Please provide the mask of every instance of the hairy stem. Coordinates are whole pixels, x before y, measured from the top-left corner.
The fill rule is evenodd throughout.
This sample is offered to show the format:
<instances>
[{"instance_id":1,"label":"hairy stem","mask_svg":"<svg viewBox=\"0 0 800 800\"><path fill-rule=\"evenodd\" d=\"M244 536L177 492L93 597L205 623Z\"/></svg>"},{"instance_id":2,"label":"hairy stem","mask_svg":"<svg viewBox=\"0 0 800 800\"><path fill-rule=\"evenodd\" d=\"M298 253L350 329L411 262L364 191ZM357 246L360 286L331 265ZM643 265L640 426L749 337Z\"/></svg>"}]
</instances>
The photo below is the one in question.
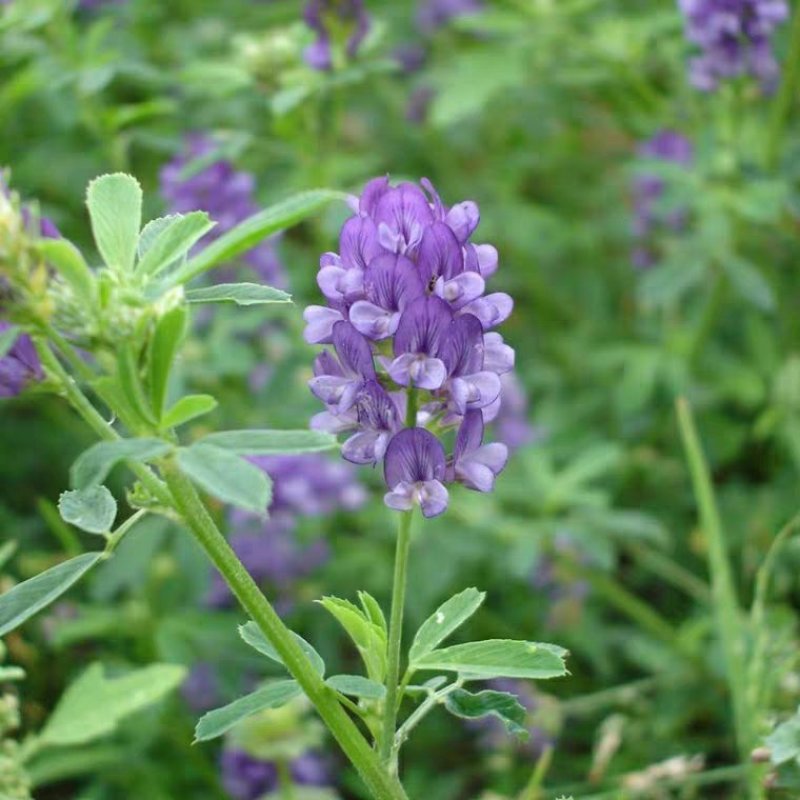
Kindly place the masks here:
<instances>
[{"instance_id":1,"label":"hairy stem","mask_svg":"<svg viewBox=\"0 0 800 800\"><path fill-rule=\"evenodd\" d=\"M377 756L337 700L334 691L326 686L292 635L242 564L223 536L189 480L185 477L173 460L165 460L162 469L166 482L174 498L176 507L199 543L223 577L243 608L258 626L279 654L288 671L300 685L337 741L360 775L375 800L408 800L398 780L383 768Z\"/></svg>"},{"instance_id":2,"label":"hairy stem","mask_svg":"<svg viewBox=\"0 0 800 800\"><path fill-rule=\"evenodd\" d=\"M396 769L393 757L393 745L396 727L399 699L398 686L400 678L400 662L402 639L402 630L407 579L408 562L410 547L412 512L401 512L398 526L391 611L389 627L388 658L386 681L386 696L380 747L381 758L387 769Z\"/></svg>"}]
</instances>

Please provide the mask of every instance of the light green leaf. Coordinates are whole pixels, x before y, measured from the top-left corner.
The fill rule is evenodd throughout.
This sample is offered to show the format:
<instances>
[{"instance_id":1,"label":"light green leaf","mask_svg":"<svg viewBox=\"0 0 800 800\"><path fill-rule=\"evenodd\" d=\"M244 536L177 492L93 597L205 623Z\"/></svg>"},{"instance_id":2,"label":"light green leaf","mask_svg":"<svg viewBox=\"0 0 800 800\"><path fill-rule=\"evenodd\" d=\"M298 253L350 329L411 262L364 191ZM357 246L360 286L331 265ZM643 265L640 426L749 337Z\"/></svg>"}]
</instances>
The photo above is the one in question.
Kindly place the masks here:
<instances>
[{"instance_id":1,"label":"light green leaf","mask_svg":"<svg viewBox=\"0 0 800 800\"><path fill-rule=\"evenodd\" d=\"M186 300L191 303L217 303L230 302L242 306L265 304L287 304L292 302L291 295L278 289L265 285L243 282L244 283L219 284L186 291Z\"/></svg>"},{"instance_id":2,"label":"light green leaf","mask_svg":"<svg viewBox=\"0 0 800 800\"><path fill-rule=\"evenodd\" d=\"M207 492L222 501L264 516L271 501L271 481L265 472L237 455L227 450L204 443L196 443L190 447L178 449L178 462L182 470L196 483Z\"/></svg>"},{"instance_id":3,"label":"light green leaf","mask_svg":"<svg viewBox=\"0 0 800 800\"><path fill-rule=\"evenodd\" d=\"M515 678L546 679L567 675L564 659L567 653L563 648L550 644L510 640L487 640L458 645L428 653L413 662L414 669L441 670L457 672L468 679Z\"/></svg>"},{"instance_id":4,"label":"light green leaf","mask_svg":"<svg viewBox=\"0 0 800 800\"><path fill-rule=\"evenodd\" d=\"M383 611L375 598L365 591L359 591L358 596L362 607L368 619L376 625L380 627L383 631L388 633L388 628L386 619Z\"/></svg>"},{"instance_id":5,"label":"light green leaf","mask_svg":"<svg viewBox=\"0 0 800 800\"><path fill-rule=\"evenodd\" d=\"M226 431L213 433L201 439L202 443L232 451L240 455L272 455L314 453L332 449L338 446L336 438L330 434L321 431L299 430L251 430Z\"/></svg>"},{"instance_id":6,"label":"light green leaf","mask_svg":"<svg viewBox=\"0 0 800 800\"><path fill-rule=\"evenodd\" d=\"M45 727L40 740L43 744L63 746L83 744L112 733L124 718L160 700L180 685L186 674L186 668L180 665L156 664L137 670L116 678L106 678L102 664L95 663L88 667L84 673L67 689Z\"/></svg>"},{"instance_id":7,"label":"light green leaf","mask_svg":"<svg viewBox=\"0 0 800 800\"><path fill-rule=\"evenodd\" d=\"M112 527L117 514L117 503L110 491L103 485L94 485L87 488L64 492L60 495L58 506L59 512L63 520L89 533L101 534L109 532Z\"/></svg>"},{"instance_id":8,"label":"light green leaf","mask_svg":"<svg viewBox=\"0 0 800 800\"><path fill-rule=\"evenodd\" d=\"M153 438L139 438L135 439L123 439L97 443L82 453L72 466L70 471L71 485L78 489L102 483L115 465L122 460L147 462L166 454L172 447L168 442Z\"/></svg>"},{"instance_id":9,"label":"light green leaf","mask_svg":"<svg viewBox=\"0 0 800 800\"><path fill-rule=\"evenodd\" d=\"M800 757L800 709L794 715L776 727L764 740L766 745L770 750L770 759L773 764L779 765Z\"/></svg>"},{"instance_id":10,"label":"light green leaf","mask_svg":"<svg viewBox=\"0 0 800 800\"><path fill-rule=\"evenodd\" d=\"M164 409L171 371L174 359L183 341L187 328L188 314L186 308L181 305L170 310L158 320L151 342L148 357L149 384L151 402L157 416L161 417Z\"/></svg>"},{"instance_id":11,"label":"light green leaf","mask_svg":"<svg viewBox=\"0 0 800 800\"><path fill-rule=\"evenodd\" d=\"M255 622L251 621L237 628L241 638L258 652L283 666L283 660ZM323 677L325 673L325 662L314 647L298 634L293 633L296 640L318 674Z\"/></svg>"},{"instance_id":12,"label":"light green leaf","mask_svg":"<svg viewBox=\"0 0 800 800\"><path fill-rule=\"evenodd\" d=\"M10 325L9 327L0 333L0 358L3 358L12 348L21 332L18 326L14 325Z\"/></svg>"},{"instance_id":13,"label":"light green leaf","mask_svg":"<svg viewBox=\"0 0 800 800\"><path fill-rule=\"evenodd\" d=\"M66 592L103 557L102 551L84 554L64 562L19 584L0 596L0 638L15 629Z\"/></svg>"},{"instance_id":14,"label":"light green leaf","mask_svg":"<svg viewBox=\"0 0 800 800\"><path fill-rule=\"evenodd\" d=\"M409 658L412 663L433 650L468 619L482 604L486 595L474 588L468 588L448 600L436 610L434 614L425 621L418 631L411 646L409 653Z\"/></svg>"},{"instance_id":15,"label":"light green leaf","mask_svg":"<svg viewBox=\"0 0 800 800\"><path fill-rule=\"evenodd\" d=\"M144 275L155 276L185 256L196 242L214 227L215 223L211 220L206 212L196 211L183 215L177 215L170 218L168 224L161 224L155 238L152 238L152 230L148 232L147 226L141 235L146 237L143 247L140 239L138 246L141 256L136 270Z\"/></svg>"},{"instance_id":16,"label":"light green leaf","mask_svg":"<svg viewBox=\"0 0 800 800\"><path fill-rule=\"evenodd\" d=\"M457 689L446 696L445 705L446 709L452 714L463 719L478 719L489 716L495 716L503 722L508 732L523 738L528 738L529 733L525 726L526 710L513 694L488 690L477 693L472 693L462 689Z\"/></svg>"},{"instance_id":17,"label":"light green leaf","mask_svg":"<svg viewBox=\"0 0 800 800\"><path fill-rule=\"evenodd\" d=\"M90 183L87 192L87 202L95 243L107 266L112 269L128 272L133 269L141 224L142 190L137 180L129 175L117 173L101 176Z\"/></svg>"},{"instance_id":18,"label":"light green leaf","mask_svg":"<svg viewBox=\"0 0 800 800\"><path fill-rule=\"evenodd\" d=\"M9 540L0 547L0 571L7 564L16 552L18 547L18 544L16 540Z\"/></svg>"},{"instance_id":19,"label":"light green leaf","mask_svg":"<svg viewBox=\"0 0 800 800\"><path fill-rule=\"evenodd\" d=\"M741 297L763 311L772 311L775 307L775 298L772 288L756 265L740 257L731 255L726 258L721 259L722 266L734 287Z\"/></svg>"},{"instance_id":20,"label":"light green leaf","mask_svg":"<svg viewBox=\"0 0 800 800\"><path fill-rule=\"evenodd\" d=\"M273 205L249 218L232 230L219 238L193 257L169 278L172 285L186 283L197 276L222 263L228 262L237 256L251 249L269 236L294 225L322 209L330 200L347 198L343 193L320 189L300 193Z\"/></svg>"},{"instance_id":21,"label":"light green leaf","mask_svg":"<svg viewBox=\"0 0 800 800\"><path fill-rule=\"evenodd\" d=\"M191 420L215 410L218 404L215 398L209 395L200 394L186 396L177 401L171 408L166 411L161 420L161 425L163 429L175 428Z\"/></svg>"},{"instance_id":22,"label":"light green leaf","mask_svg":"<svg viewBox=\"0 0 800 800\"><path fill-rule=\"evenodd\" d=\"M351 602L335 597L326 597L318 602L335 617L346 631L356 646L366 667L369 678L381 684L385 678L387 657L387 637L385 629L371 621L365 613Z\"/></svg>"},{"instance_id":23,"label":"light green leaf","mask_svg":"<svg viewBox=\"0 0 800 800\"><path fill-rule=\"evenodd\" d=\"M338 675L330 677L326 680L326 684L338 692L344 695L356 697L368 700L381 700L385 696L386 690L384 685L364 677L356 675Z\"/></svg>"},{"instance_id":24,"label":"light green leaf","mask_svg":"<svg viewBox=\"0 0 800 800\"><path fill-rule=\"evenodd\" d=\"M26 676L24 669L14 666L0 666L0 683L20 681L24 680Z\"/></svg>"},{"instance_id":25,"label":"light green leaf","mask_svg":"<svg viewBox=\"0 0 800 800\"><path fill-rule=\"evenodd\" d=\"M301 694L300 686L294 680L286 680L271 683L244 697L240 698L228 705L205 714L198 722L195 732L195 741L206 741L219 737L235 726L240 721L263 710L277 708L286 704Z\"/></svg>"},{"instance_id":26,"label":"light green leaf","mask_svg":"<svg viewBox=\"0 0 800 800\"><path fill-rule=\"evenodd\" d=\"M96 290L94 275L79 250L68 240L62 238L58 239L42 239L38 244L39 249L45 259L67 282L72 288L78 298L90 303L94 301Z\"/></svg>"}]
</instances>

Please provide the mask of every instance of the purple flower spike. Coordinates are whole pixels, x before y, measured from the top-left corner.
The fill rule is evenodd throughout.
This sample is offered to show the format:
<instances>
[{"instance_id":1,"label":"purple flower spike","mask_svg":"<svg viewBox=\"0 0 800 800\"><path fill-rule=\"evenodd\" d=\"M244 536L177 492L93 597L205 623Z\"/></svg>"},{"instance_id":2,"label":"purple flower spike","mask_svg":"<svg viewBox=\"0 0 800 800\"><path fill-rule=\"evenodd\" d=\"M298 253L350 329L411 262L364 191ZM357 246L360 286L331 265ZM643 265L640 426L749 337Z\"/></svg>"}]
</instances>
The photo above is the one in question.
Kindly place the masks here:
<instances>
[{"instance_id":1,"label":"purple flower spike","mask_svg":"<svg viewBox=\"0 0 800 800\"><path fill-rule=\"evenodd\" d=\"M425 517L434 517L444 512L448 504L448 493L443 483L446 473L444 448L435 436L423 428L410 428L402 431L394 436L388 446L385 457L385 479L390 492L385 495L385 503L393 509L407 511L419 504Z\"/></svg>"},{"instance_id":2,"label":"purple flower spike","mask_svg":"<svg viewBox=\"0 0 800 800\"><path fill-rule=\"evenodd\" d=\"M19 395L29 384L40 381L45 377L34 345L30 337L25 334L20 334L16 339L6 354L0 358L0 397L11 397ZM0 335L12 327L9 323L0 320Z\"/></svg>"},{"instance_id":3,"label":"purple flower spike","mask_svg":"<svg viewBox=\"0 0 800 800\"><path fill-rule=\"evenodd\" d=\"M749 75L757 79L767 93L774 90L779 79L780 69L772 50L771 37L777 27L789 18L789 7L786 0L677 0L684 17L687 39L701 50L689 63L689 74L692 85L702 91L714 91L721 81Z\"/></svg>"},{"instance_id":4,"label":"purple flower spike","mask_svg":"<svg viewBox=\"0 0 800 800\"><path fill-rule=\"evenodd\" d=\"M355 58L360 47L369 32L371 22L366 10L363 0L309 0L304 11L304 18L308 27L317 34L316 40L304 52L305 61L311 68L323 71L331 70L334 65L334 44L332 36L334 29L347 28L350 32L345 45L347 56L351 59ZM335 20L335 25L330 24Z\"/></svg>"},{"instance_id":5,"label":"purple flower spike","mask_svg":"<svg viewBox=\"0 0 800 800\"><path fill-rule=\"evenodd\" d=\"M501 414L502 377L514 368L514 351L494 329L512 313L513 300L505 293L486 294L486 281L497 269L498 255L494 246L470 241L481 219L477 204L468 199L448 208L429 180L393 186L385 176L368 181L360 197L352 197L348 203L355 214L342 227L338 253L323 254L317 279L328 305L312 306L305 311L307 341L333 344L337 355L325 351L316 358L310 389L328 408L312 418L312 428L348 436L342 447L343 458L354 463L375 465L383 461L388 488L384 501L392 508L406 510L418 504L427 517L444 512L448 502L445 478L488 492L508 456L505 447L482 444L483 425ZM448 459L437 436L449 428L461 428L457 452Z\"/></svg>"},{"instance_id":6,"label":"purple flower spike","mask_svg":"<svg viewBox=\"0 0 800 800\"><path fill-rule=\"evenodd\" d=\"M508 448L504 444L497 442L483 445L484 425L481 411L468 411L465 415L457 435L454 451L454 460L453 469L454 479L462 483L468 488L483 492L493 491L496 476L504 469L508 459Z\"/></svg>"}]
</instances>

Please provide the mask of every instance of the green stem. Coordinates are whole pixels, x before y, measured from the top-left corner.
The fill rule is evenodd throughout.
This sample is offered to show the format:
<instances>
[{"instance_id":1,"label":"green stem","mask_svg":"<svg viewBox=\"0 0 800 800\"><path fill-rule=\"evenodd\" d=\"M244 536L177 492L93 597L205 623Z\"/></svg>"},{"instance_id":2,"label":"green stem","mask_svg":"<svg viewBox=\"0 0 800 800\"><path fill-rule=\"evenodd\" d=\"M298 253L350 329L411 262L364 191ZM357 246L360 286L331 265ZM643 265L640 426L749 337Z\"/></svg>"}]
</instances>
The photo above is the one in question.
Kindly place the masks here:
<instances>
[{"instance_id":1,"label":"green stem","mask_svg":"<svg viewBox=\"0 0 800 800\"><path fill-rule=\"evenodd\" d=\"M394 574L387 657L386 696L380 745L380 754L385 767L390 770L397 770L392 755L399 701L403 698L398 696L398 686L400 678L400 661L402 638L402 632L409 554L410 548L412 511L402 512L399 518Z\"/></svg>"},{"instance_id":2,"label":"green stem","mask_svg":"<svg viewBox=\"0 0 800 800\"><path fill-rule=\"evenodd\" d=\"M678 398L677 403L678 421L699 510L701 524L706 537L711 585L713 610L726 664L727 677L732 700L737 741L741 758L746 761L753 745L752 720L746 694L746 675L742 647L742 627L740 623L740 609L734 586L728 551L708 467L696 429L689 404L684 398Z\"/></svg>"},{"instance_id":3,"label":"green stem","mask_svg":"<svg viewBox=\"0 0 800 800\"><path fill-rule=\"evenodd\" d=\"M397 731L393 745L395 758L415 727L438 705L452 692L462 687L464 682L461 677L452 683L437 691L430 690L427 697L409 717Z\"/></svg>"},{"instance_id":4,"label":"green stem","mask_svg":"<svg viewBox=\"0 0 800 800\"><path fill-rule=\"evenodd\" d=\"M777 168L787 123L800 78L800 8L796 3L793 13L793 18L788 55L784 63L784 72L778 92L772 104L765 156L766 168L771 171Z\"/></svg>"},{"instance_id":5,"label":"green stem","mask_svg":"<svg viewBox=\"0 0 800 800\"><path fill-rule=\"evenodd\" d=\"M542 783L552 760L553 750L553 746L546 746L537 761L532 775L530 780L520 795L518 800L541 800L542 796Z\"/></svg>"},{"instance_id":6,"label":"green stem","mask_svg":"<svg viewBox=\"0 0 800 800\"><path fill-rule=\"evenodd\" d=\"M296 796L294 783L288 762L284 759L279 759L276 764L277 768L279 784L279 793L282 800L295 800Z\"/></svg>"},{"instance_id":7,"label":"green stem","mask_svg":"<svg viewBox=\"0 0 800 800\"><path fill-rule=\"evenodd\" d=\"M700 356L705 345L713 332L724 303L726 291L726 280L724 274L718 272L714 278L714 282L699 320L689 347L688 360L690 364L694 364Z\"/></svg>"},{"instance_id":8,"label":"green stem","mask_svg":"<svg viewBox=\"0 0 800 800\"><path fill-rule=\"evenodd\" d=\"M397 778L387 772L354 723L337 701L335 693L326 686L292 635L242 564L217 527L191 482L183 475L173 460L163 462L162 471L177 508L192 532L245 610L275 648L289 672L299 684L326 724L346 755L354 765L375 800L408 800Z\"/></svg>"}]
</instances>

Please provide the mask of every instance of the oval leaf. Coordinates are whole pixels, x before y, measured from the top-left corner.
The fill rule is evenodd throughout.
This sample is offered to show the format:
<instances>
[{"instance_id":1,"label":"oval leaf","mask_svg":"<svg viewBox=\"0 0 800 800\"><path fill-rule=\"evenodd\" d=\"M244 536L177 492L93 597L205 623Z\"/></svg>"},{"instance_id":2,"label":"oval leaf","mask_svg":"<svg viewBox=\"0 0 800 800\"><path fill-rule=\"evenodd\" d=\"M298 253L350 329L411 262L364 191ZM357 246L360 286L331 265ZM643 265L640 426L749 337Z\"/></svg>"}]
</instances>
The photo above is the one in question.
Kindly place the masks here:
<instances>
[{"instance_id":1,"label":"oval leaf","mask_svg":"<svg viewBox=\"0 0 800 800\"><path fill-rule=\"evenodd\" d=\"M197 443L188 448L178 449L178 462L184 473L207 492L221 501L264 516L271 501L271 481L265 472L237 455L227 450L204 443Z\"/></svg>"},{"instance_id":2,"label":"oval leaf","mask_svg":"<svg viewBox=\"0 0 800 800\"><path fill-rule=\"evenodd\" d=\"M171 450L171 445L163 440L152 438L140 438L136 439L121 439L113 441L97 443L84 452L75 462L70 471L71 486L79 489L102 483L115 465L122 460L129 460L146 462L164 455Z\"/></svg>"},{"instance_id":3,"label":"oval leaf","mask_svg":"<svg viewBox=\"0 0 800 800\"><path fill-rule=\"evenodd\" d=\"M386 692L385 686L377 682L361 676L355 675L339 675L330 677L326 680L326 684L341 694L368 700L382 700Z\"/></svg>"},{"instance_id":4,"label":"oval leaf","mask_svg":"<svg viewBox=\"0 0 800 800\"><path fill-rule=\"evenodd\" d=\"M472 693L462 689L457 689L446 696L445 707L450 713L464 719L478 719L489 716L495 716L503 722L508 732L517 735L522 738L526 738L530 735L524 725L527 713L525 707L521 705L517 697L512 694L488 690L477 693Z\"/></svg>"},{"instance_id":5,"label":"oval leaf","mask_svg":"<svg viewBox=\"0 0 800 800\"><path fill-rule=\"evenodd\" d=\"M251 621L239 627L238 631L243 640L257 651L278 663L284 665L282 658L260 629L255 622ZM298 634L293 633L296 640L312 664L316 672L323 678L325 671L325 665L324 661L315 648Z\"/></svg>"},{"instance_id":6,"label":"oval leaf","mask_svg":"<svg viewBox=\"0 0 800 800\"><path fill-rule=\"evenodd\" d=\"M0 638L13 630L51 603L67 591L104 556L102 551L84 554L64 562L34 577L15 586L0 597Z\"/></svg>"},{"instance_id":7,"label":"oval leaf","mask_svg":"<svg viewBox=\"0 0 800 800\"><path fill-rule=\"evenodd\" d=\"M567 653L563 648L550 644L510 640L487 640L454 646L429 653L414 661L412 665L415 669L443 670L457 672L467 679L516 678L545 679L563 676L567 673L564 658Z\"/></svg>"},{"instance_id":8,"label":"oval leaf","mask_svg":"<svg viewBox=\"0 0 800 800\"><path fill-rule=\"evenodd\" d=\"M200 211L196 211L183 215L172 216L167 223L161 223L155 236L150 242L150 236L145 237L145 242L138 241L138 248L142 254L136 270L147 276L155 276L184 256L198 240L214 227L215 223L211 221L207 213Z\"/></svg>"},{"instance_id":9,"label":"oval leaf","mask_svg":"<svg viewBox=\"0 0 800 800\"><path fill-rule=\"evenodd\" d=\"M433 650L471 616L475 613L484 600L486 595L475 588L468 588L448 600L438 608L434 614L425 621L418 631L411 646L409 653L409 658L412 663Z\"/></svg>"},{"instance_id":10,"label":"oval leaf","mask_svg":"<svg viewBox=\"0 0 800 800\"><path fill-rule=\"evenodd\" d=\"M186 298L188 302L197 303L217 303L230 302L242 306L265 304L287 304L292 302L291 295L285 292L266 285L251 283L237 283L233 284L219 284L186 291Z\"/></svg>"},{"instance_id":11,"label":"oval leaf","mask_svg":"<svg viewBox=\"0 0 800 800\"><path fill-rule=\"evenodd\" d=\"M242 720L261 711L282 706L289 702L301 694L300 686L294 680L287 680L271 683L254 692L239 699L228 705L205 714L199 721L195 730L195 741L207 741L221 736Z\"/></svg>"},{"instance_id":12,"label":"oval leaf","mask_svg":"<svg viewBox=\"0 0 800 800\"><path fill-rule=\"evenodd\" d=\"M100 485L62 493L59 499L58 508L63 520L87 532L98 534L107 533L112 527L117 514L117 503L110 491L104 486Z\"/></svg>"},{"instance_id":13,"label":"oval leaf","mask_svg":"<svg viewBox=\"0 0 800 800\"><path fill-rule=\"evenodd\" d=\"M106 678L102 664L93 664L67 689L49 720L41 736L42 743L62 746L83 744L111 733L125 717L154 703L179 686L186 674L186 668L180 665L164 664L155 664L115 678Z\"/></svg>"},{"instance_id":14,"label":"oval leaf","mask_svg":"<svg viewBox=\"0 0 800 800\"><path fill-rule=\"evenodd\" d=\"M215 398L209 395L188 395L176 402L164 415L161 420L161 426L165 429L177 427L193 419L211 412L216 408L218 404Z\"/></svg>"},{"instance_id":15,"label":"oval leaf","mask_svg":"<svg viewBox=\"0 0 800 800\"><path fill-rule=\"evenodd\" d=\"M213 433L203 438L201 442L232 451L240 455L273 455L314 453L332 449L338 446L337 438L327 433L307 430L287 431L259 430L239 430Z\"/></svg>"},{"instance_id":16,"label":"oval leaf","mask_svg":"<svg viewBox=\"0 0 800 800\"><path fill-rule=\"evenodd\" d=\"M125 272L131 271L134 265L141 222L142 192L140 185L132 176L120 173L101 176L90 183L87 192L87 203L95 242L100 253L108 267Z\"/></svg>"}]
</instances>

